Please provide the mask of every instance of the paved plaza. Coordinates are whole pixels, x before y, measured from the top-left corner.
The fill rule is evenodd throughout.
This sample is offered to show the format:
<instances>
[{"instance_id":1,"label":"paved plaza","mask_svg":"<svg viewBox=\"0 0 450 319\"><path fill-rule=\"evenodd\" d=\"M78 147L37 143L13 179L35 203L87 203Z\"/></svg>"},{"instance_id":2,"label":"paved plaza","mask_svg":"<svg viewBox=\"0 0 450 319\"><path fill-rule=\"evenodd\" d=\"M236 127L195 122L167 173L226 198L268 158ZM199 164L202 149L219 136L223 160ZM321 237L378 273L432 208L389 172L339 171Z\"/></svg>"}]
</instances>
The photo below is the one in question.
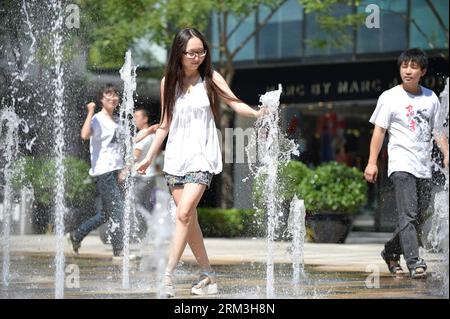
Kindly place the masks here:
<instances>
[{"instance_id":1,"label":"paved plaza","mask_svg":"<svg viewBox=\"0 0 450 319\"><path fill-rule=\"evenodd\" d=\"M299 284L292 284L292 262L289 254L291 243L287 241L275 242L275 298L331 298L335 299L350 298L442 298L442 281L439 275L440 254L423 253L429 265L429 277L424 280L411 280L407 274L397 278L390 275L384 262L379 256L389 233L352 232L345 244L326 244L306 243L304 249L305 275ZM90 235L83 241L79 256L73 256L69 243L65 241L66 277L65 298L130 298L137 299L158 297L158 272L154 260L155 251L151 243L131 245L131 254L140 257L130 263L130 289L122 289L122 261L113 259L110 246L102 243L97 235ZM266 298L266 275L267 243L265 238L244 238L234 239L210 238L205 240L206 247L217 275L220 291L214 298ZM11 240L11 271L9 287L1 287L0 298L54 298L54 237L50 235L31 235L29 236L14 236ZM192 281L196 279L198 272L191 252L188 247L176 272L176 286L177 298L200 298L189 294ZM407 269L404 263L402 268Z\"/></svg>"}]
</instances>

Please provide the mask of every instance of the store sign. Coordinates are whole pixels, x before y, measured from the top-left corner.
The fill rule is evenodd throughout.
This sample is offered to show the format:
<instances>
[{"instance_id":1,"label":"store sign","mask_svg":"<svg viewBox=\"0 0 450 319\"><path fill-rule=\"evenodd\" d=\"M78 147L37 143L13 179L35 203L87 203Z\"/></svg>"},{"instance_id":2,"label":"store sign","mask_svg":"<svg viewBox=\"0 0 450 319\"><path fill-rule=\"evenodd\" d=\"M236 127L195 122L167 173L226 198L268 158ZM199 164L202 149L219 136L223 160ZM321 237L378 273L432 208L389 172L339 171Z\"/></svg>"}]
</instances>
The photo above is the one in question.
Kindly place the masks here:
<instances>
[{"instance_id":1,"label":"store sign","mask_svg":"<svg viewBox=\"0 0 450 319\"><path fill-rule=\"evenodd\" d=\"M246 70L238 70L233 81L233 89L238 96L245 101L252 104L258 104L258 94L277 89L279 83L283 85L283 94L281 99L282 103L303 103L350 100L377 99L382 92L400 83L396 61L384 62L340 64L302 66ZM422 80L423 85L439 93L445 85L445 79L448 75L448 63L443 60L430 61L430 68L428 73Z\"/></svg>"},{"instance_id":2,"label":"store sign","mask_svg":"<svg viewBox=\"0 0 450 319\"><path fill-rule=\"evenodd\" d=\"M357 93L361 93L382 92L382 80L364 80L358 81L352 80L354 81L341 81L334 83L330 82L326 82L306 84L287 84L284 89L284 93L286 97L294 97L317 96L315 97L328 96L332 94L345 96ZM268 91L277 89L275 86L268 86L266 90ZM396 79L394 79L395 83Z\"/></svg>"}]
</instances>

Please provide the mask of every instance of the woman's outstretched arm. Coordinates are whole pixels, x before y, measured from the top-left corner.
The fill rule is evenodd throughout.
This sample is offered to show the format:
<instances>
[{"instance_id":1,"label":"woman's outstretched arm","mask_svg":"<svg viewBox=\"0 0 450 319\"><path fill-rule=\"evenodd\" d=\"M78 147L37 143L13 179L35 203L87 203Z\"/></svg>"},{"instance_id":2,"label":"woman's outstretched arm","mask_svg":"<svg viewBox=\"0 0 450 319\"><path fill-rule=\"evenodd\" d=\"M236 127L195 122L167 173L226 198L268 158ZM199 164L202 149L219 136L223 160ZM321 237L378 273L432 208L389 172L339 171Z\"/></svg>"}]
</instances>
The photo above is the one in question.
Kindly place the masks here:
<instances>
[{"instance_id":1,"label":"woman's outstretched arm","mask_svg":"<svg viewBox=\"0 0 450 319\"><path fill-rule=\"evenodd\" d=\"M237 113L242 116L247 117L257 118L266 114L266 110L262 107L259 111L252 108L247 104L243 102L234 101L232 100L223 98L224 102L228 105ZM231 90L229 86L225 80L218 72L214 71L213 76L213 80L218 87L224 92L228 95L233 98L237 98Z\"/></svg>"}]
</instances>

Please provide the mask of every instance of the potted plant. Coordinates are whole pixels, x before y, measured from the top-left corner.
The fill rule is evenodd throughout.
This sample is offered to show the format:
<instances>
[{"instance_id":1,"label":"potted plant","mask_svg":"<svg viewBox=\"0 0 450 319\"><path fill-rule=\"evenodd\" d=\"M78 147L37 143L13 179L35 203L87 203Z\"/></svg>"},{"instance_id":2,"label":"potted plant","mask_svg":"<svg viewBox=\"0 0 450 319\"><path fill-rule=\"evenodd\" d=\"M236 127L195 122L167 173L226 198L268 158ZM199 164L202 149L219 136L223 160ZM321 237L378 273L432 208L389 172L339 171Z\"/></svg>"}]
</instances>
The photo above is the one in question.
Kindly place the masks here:
<instances>
[{"instance_id":1,"label":"potted plant","mask_svg":"<svg viewBox=\"0 0 450 319\"><path fill-rule=\"evenodd\" d=\"M363 173L355 168L351 168L335 162L330 162L319 166L308 175L298 184L296 189L298 197L304 200L305 206L307 212L306 221L312 241L317 242L343 243L352 227L354 214L358 212L360 208L364 206L367 200L367 185L363 178Z\"/></svg>"}]
</instances>

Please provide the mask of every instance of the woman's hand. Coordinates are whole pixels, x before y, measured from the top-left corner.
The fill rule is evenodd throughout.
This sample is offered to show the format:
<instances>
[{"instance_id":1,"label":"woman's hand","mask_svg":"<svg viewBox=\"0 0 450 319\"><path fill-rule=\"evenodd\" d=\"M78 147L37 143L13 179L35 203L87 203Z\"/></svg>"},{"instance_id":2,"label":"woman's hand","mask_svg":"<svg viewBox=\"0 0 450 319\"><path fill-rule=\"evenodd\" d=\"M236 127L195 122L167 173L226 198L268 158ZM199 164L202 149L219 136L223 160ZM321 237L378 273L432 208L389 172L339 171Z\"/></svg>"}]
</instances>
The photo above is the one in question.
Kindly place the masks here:
<instances>
[{"instance_id":1,"label":"woman's hand","mask_svg":"<svg viewBox=\"0 0 450 319\"><path fill-rule=\"evenodd\" d=\"M91 103L88 103L86 107L88 111L88 113L94 113L95 111L96 104L93 102L89 102Z\"/></svg>"},{"instance_id":2,"label":"woman's hand","mask_svg":"<svg viewBox=\"0 0 450 319\"><path fill-rule=\"evenodd\" d=\"M269 111L267 107L264 106L262 107L257 111L255 109L255 117L258 118L262 117L270 113L269 112Z\"/></svg>"},{"instance_id":3,"label":"woman's hand","mask_svg":"<svg viewBox=\"0 0 450 319\"><path fill-rule=\"evenodd\" d=\"M151 164L152 163L152 159L145 158L145 159L136 165L137 169L136 169L138 174L145 175L145 173L147 169Z\"/></svg>"}]
</instances>

